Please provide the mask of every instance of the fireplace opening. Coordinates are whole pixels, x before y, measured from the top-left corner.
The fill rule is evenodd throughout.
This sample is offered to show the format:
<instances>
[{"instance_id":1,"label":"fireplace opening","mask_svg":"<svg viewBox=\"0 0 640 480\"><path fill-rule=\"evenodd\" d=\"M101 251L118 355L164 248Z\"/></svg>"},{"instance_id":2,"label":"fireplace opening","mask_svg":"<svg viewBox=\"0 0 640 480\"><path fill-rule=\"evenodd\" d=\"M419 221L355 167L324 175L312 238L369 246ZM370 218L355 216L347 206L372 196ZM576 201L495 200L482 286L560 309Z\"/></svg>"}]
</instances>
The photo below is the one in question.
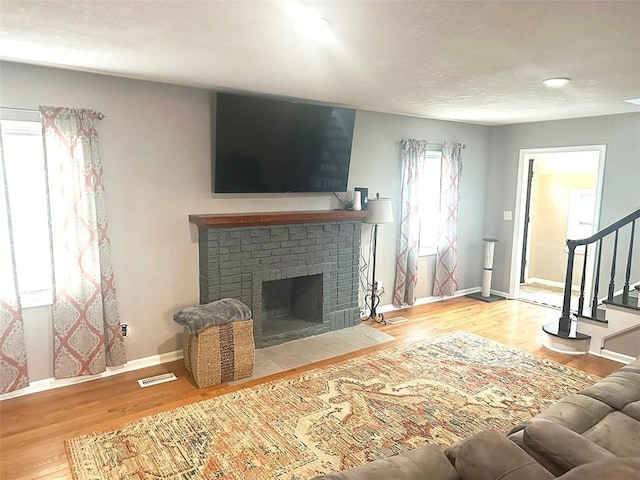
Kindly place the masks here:
<instances>
[{"instance_id":1,"label":"fireplace opening","mask_svg":"<svg viewBox=\"0 0 640 480\"><path fill-rule=\"evenodd\" d=\"M264 281L262 285L262 326L263 346L312 335L323 329L323 275L319 274L271 281Z\"/></svg>"}]
</instances>

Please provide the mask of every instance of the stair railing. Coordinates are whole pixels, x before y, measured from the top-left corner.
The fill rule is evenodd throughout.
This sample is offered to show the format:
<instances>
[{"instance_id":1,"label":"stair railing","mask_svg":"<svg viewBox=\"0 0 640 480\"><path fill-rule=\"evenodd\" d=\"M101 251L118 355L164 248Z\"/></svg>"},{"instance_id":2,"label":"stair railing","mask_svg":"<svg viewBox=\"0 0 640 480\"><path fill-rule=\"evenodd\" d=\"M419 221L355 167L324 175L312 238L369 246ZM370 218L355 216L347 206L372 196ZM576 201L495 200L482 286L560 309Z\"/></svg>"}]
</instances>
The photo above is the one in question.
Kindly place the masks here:
<instances>
[{"instance_id":1,"label":"stair railing","mask_svg":"<svg viewBox=\"0 0 640 480\"><path fill-rule=\"evenodd\" d=\"M608 286L607 300L612 301L615 294L615 280L618 257L619 230L631 224L623 289L623 302L628 302L630 287L630 279L632 272L636 221L640 216L640 208L630 214L587 238L578 240L567 240L568 255L562 312L558 327L558 335L569 336L571 329L571 323L574 318L571 311L571 302L573 279L573 273L576 250L579 246L584 246L584 257L583 261L577 313L581 316L585 316L585 294L588 248L597 242L597 255L595 265L595 274L589 298L591 312L590 317L595 319L599 301L598 297L601 272L602 248L604 239L613 236L612 260L610 270L610 278Z\"/></svg>"}]
</instances>

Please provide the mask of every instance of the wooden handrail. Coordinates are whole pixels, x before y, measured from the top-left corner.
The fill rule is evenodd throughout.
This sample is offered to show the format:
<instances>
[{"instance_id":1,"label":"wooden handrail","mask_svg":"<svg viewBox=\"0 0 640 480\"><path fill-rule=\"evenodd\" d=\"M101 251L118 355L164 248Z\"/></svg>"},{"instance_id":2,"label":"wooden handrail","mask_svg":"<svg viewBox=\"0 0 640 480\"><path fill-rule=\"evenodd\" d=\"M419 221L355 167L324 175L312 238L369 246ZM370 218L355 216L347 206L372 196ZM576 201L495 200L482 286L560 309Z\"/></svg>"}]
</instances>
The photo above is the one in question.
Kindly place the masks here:
<instances>
[{"instance_id":1,"label":"wooden handrail","mask_svg":"<svg viewBox=\"0 0 640 480\"><path fill-rule=\"evenodd\" d=\"M585 239L573 240L567 240L567 246L570 242L576 246L583 245L587 245L601 239L624 226L634 220L640 218L640 208L612 224L589 237Z\"/></svg>"}]
</instances>

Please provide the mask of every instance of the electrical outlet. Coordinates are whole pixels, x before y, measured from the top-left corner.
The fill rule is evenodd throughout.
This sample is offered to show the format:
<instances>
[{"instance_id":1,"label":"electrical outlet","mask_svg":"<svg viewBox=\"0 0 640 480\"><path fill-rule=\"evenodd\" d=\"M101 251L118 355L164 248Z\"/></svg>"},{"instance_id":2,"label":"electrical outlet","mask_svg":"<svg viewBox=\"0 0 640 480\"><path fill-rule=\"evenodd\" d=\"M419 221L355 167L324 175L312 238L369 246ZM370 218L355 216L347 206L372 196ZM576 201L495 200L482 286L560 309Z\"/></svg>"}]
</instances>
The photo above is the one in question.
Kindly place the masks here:
<instances>
[{"instance_id":1,"label":"electrical outlet","mask_svg":"<svg viewBox=\"0 0 640 480\"><path fill-rule=\"evenodd\" d=\"M123 337L126 337L127 335L128 324L126 323L121 323L121 333Z\"/></svg>"},{"instance_id":2,"label":"electrical outlet","mask_svg":"<svg viewBox=\"0 0 640 480\"><path fill-rule=\"evenodd\" d=\"M374 283L374 288L377 293L383 289L383 282L380 280L376 280Z\"/></svg>"}]
</instances>

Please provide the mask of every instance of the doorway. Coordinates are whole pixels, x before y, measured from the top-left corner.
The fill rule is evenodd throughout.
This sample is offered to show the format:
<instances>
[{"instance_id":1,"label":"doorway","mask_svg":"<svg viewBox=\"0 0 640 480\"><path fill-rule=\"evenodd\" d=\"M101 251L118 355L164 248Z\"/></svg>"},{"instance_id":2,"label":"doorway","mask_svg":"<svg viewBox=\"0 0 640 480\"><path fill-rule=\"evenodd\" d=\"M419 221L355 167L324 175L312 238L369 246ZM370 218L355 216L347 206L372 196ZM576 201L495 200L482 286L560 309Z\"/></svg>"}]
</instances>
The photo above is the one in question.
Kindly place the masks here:
<instances>
[{"instance_id":1,"label":"doorway","mask_svg":"<svg viewBox=\"0 0 640 480\"><path fill-rule=\"evenodd\" d=\"M591 146L526 149L520 150L520 158L514 228L514 247L512 255L509 296L515 298L558 308L562 306L568 251L566 247L566 238L586 238L598 230L606 146L602 145ZM590 290L593 268L592 253L583 250L576 253L587 256L585 292ZM579 285L583 259L575 262L573 283Z\"/></svg>"}]
</instances>

